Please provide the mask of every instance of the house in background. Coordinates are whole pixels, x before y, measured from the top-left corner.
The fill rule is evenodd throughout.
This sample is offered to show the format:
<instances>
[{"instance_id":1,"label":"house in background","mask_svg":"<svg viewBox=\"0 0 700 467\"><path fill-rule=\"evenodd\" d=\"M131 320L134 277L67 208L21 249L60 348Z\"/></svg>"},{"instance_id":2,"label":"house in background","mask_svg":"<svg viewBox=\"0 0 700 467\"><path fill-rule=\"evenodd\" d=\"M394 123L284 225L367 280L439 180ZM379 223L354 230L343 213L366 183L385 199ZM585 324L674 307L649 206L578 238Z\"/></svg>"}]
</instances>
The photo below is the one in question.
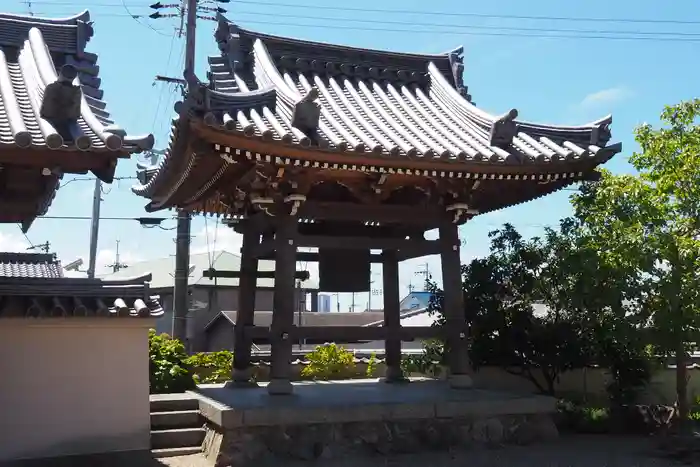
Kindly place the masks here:
<instances>
[{"instance_id":1,"label":"house in background","mask_svg":"<svg viewBox=\"0 0 700 467\"><path fill-rule=\"evenodd\" d=\"M190 351L194 352L207 350L207 338L205 329L222 311L235 312L238 307L239 278L212 278L204 277L205 272L212 268L218 271L240 271L240 256L226 251L216 251L212 253L194 254L190 256L189 291L189 307L187 333L188 347ZM130 264L128 267L103 277L110 279L124 279L148 273L152 274L151 290L160 295L160 302L165 312L164 317L157 322L156 331L171 334L172 328L175 256ZM256 310L268 311L273 309L274 279L257 279ZM312 313L317 310L318 298L318 286L313 280L301 281L295 300L301 310L306 310L306 295L310 293ZM259 263L259 271L275 271L275 262L262 259Z\"/></svg>"},{"instance_id":2,"label":"house in background","mask_svg":"<svg viewBox=\"0 0 700 467\"><path fill-rule=\"evenodd\" d=\"M363 312L335 312L325 313L299 312L294 314L294 326L382 326L384 322L384 312L380 310L370 310ZM213 318L205 327L205 342L203 350L210 352L224 350L233 350L234 342L234 327L237 316L237 311L222 311ZM428 312L428 305L433 294L429 292L411 292L401 302L401 326L432 326L438 317ZM384 350L384 341L371 341L369 342L335 342L351 350ZM272 319L272 311L255 311L254 326L269 327ZM417 340L402 343L402 349L423 349L422 341ZM326 341L313 342L308 340L300 345L302 350L311 350L317 345L322 344ZM258 350L266 351L270 348L267 342L260 340L254 342Z\"/></svg>"}]
</instances>

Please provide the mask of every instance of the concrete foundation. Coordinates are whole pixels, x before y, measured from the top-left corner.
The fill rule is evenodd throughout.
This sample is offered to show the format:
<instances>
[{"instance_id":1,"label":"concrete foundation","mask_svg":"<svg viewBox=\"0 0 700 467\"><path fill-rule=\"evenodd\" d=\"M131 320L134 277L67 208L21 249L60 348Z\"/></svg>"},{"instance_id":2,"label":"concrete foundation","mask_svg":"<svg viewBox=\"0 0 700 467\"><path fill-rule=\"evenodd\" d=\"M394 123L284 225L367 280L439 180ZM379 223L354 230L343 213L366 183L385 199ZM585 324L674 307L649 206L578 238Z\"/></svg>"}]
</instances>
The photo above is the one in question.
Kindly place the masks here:
<instances>
[{"instance_id":1,"label":"concrete foundation","mask_svg":"<svg viewBox=\"0 0 700 467\"><path fill-rule=\"evenodd\" d=\"M268 462L356 457L371 455L387 455L436 449L467 448L478 444L495 445L511 442L521 444L557 438L558 433L549 415L555 411L555 398L528 394L518 394L476 389L451 389L447 382L419 378L407 384L391 385L380 383L376 380L355 380L332 382L295 382L293 395L270 395L266 387L230 389L220 385L204 385L199 388L200 410L207 421L204 451L213 466L253 466Z\"/></svg>"}]
</instances>

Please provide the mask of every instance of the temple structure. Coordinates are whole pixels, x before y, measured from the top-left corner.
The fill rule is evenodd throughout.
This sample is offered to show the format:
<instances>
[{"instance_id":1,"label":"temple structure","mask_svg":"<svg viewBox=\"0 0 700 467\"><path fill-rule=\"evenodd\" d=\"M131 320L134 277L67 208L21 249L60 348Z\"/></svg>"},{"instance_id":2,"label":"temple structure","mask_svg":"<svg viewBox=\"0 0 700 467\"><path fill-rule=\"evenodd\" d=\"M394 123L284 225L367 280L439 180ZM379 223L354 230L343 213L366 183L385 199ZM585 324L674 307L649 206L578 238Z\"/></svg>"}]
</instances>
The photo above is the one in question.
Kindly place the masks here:
<instances>
[{"instance_id":1,"label":"temple structure","mask_svg":"<svg viewBox=\"0 0 700 467\"><path fill-rule=\"evenodd\" d=\"M88 11L74 17L56 20L7 14L0 15L0 222L20 223L25 231L36 217L46 212L56 192L63 174L92 172L104 182L111 183L118 159L129 157L130 153L152 148L154 142L153 135L131 137L111 120L104 101L96 55L84 49L94 32Z\"/></svg>"},{"instance_id":2,"label":"temple structure","mask_svg":"<svg viewBox=\"0 0 700 467\"><path fill-rule=\"evenodd\" d=\"M64 277L60 261L52 254L0 252L0 352L9 357L3 359L3 385L0 391L0 432L0 462L15 460L120 451L149 452L150 446L149 386L147 348L148 330L163 313L158 297L149 290L150 275L110 281L97 279ZM0 13L0 223L20 223L25 232L37 216L45 214L65 173L92 173L105 182L112 182L118 159L153 146L153 136L130 137L110 120L103 99L95 56L84 48L93 31L88 12L71 18L56 20ZM103 413L105 398L116 410ZM60 387L60 391L47 390L47 380Z\"/></svg>"},{"instance_id":3,"label":"temple structure","mask_svg":"<svg viewBox=\"0 0 700 467\"><path fill-rule=\"evenodd\" d=\"M595 168L621 150L621 144L609 144L611 117L576 127L531 123L520 119L515 108L498 117L475 107L464 83L462 49L434 56L369 50L279 37L246 30L219 16L215 35L221 54L210 58L206 82L187 75L185 98L177 104L169 151L156 167L141 167L141 184L133 192L149 199L148 211L172 208L197 213L221 215L243 236L240 291L235 347L234 382L244 382L248 377L251 338L266 335L272 346L271 381L267 388L271 394L289 394L291 343L299 338L386 340L387 381L401 381L401 341L440 335L448 341L452 386L469 387L471 382L467 348L469 331L465 323L461 287L459 226L474 216L538 198L596 175ZM319 261L321 291L348 292L368 291L370 262L382 263L385 319L383 327L295 327L293 322L295 260ZM398 267L401 260L430 254L441 254L446 325L442 328L400 326ZM276 259L274 313L269 329L252 326L258 259ZM439 228L439 240L426 240L423 232ZM296 252L299 247L317 247L318 253Z\"/></svg>"}]
</instances>

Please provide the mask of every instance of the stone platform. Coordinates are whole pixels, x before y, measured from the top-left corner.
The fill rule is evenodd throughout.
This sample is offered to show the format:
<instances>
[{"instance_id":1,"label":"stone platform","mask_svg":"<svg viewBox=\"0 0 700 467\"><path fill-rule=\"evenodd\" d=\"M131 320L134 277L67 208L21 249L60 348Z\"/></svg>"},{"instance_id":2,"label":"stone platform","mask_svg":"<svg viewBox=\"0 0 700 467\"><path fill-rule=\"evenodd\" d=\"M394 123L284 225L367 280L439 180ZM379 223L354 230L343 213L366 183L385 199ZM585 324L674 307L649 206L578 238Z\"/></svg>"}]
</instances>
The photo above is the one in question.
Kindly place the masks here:
<instances>
[{"instance_id":1,"label":"stone platform","mask_svg":"<svg viewBox=\"0 0 700 467\"><path fill-rule=\"evenodd\" d=\"M529 394L517 394L478 389L450 389L445 381L417 379L405 384L388 384L374 380L356 380L329 382L294 382L294 394L287 396L270 396L264 387L228 389L220 385L202 385L197 392L200 398L200 410L207 421L207 433L204 443L204 452L215 467L259 465L272 461L308 460L373 455L387 455L434 449L468 448L477 445L497 445L508 442L528 443L555 438L558 433L549 415L555 411L555 398Z\"/></svg>"}]
</instances>

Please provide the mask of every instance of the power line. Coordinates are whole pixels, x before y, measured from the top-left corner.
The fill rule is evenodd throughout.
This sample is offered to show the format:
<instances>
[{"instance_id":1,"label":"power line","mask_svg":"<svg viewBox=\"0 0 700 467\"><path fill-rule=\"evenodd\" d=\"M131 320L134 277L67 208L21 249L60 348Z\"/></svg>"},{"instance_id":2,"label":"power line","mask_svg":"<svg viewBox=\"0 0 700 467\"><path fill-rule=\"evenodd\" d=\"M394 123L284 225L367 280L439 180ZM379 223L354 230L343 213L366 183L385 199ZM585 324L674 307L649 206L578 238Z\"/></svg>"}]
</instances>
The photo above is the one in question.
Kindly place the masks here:
<instances>
[{"instance_id":1,"label":"power line","mask_svg":"<svg viewBox=\"0 0 700 467\"><path fill-rule=\"evenodd\" d=\"M390 9L318 5L301 4L281 2L270 2L254 0L236 0L235 4L248 4L258 6L264 6L333 11L348 12L415 15L428 16L466 17L492 19L507 19L551 21L592 22L650 24L673 24L700 25L700 20L663 19L590 17L553 16L539 15L492 14L467 12L400 9ZM75 6L83 6L86 4L70 1L54 1L40 0L32 2L35 4ZM90 7L119 7L123 4L112 3L92 2ZM128 6L137 7L142 6L141 4L129 4Z\"/></svg>"},{"instance_id":2,"label":"power line","mask_svg":"<svg viewBox=\"0 0 700 467\"><path fill-rule=\"evenodd\" d=\"M700 43L700 34L692 33L676 33L663 31L658 33L646 31L622 31L621 33L628 35L612 35L620 33L619 31L580 30L570 29L571 33L552 33L553 29L541 28L511 28L504 26L494 26L495 31L477 31L473 29L486 28L488 26L461 26L469 30L455 30L371 27L351 26L344 24L350 21L363 21L338 18L327 18L322 21L337 21L342 24L331 24L283 22L256 20L241 20L240 23L245 24L292 27L308 29L325 29L355 31L400 33L409 34L437 34L453 36L471 36L517 38L568 39L593 40L613 40L685 43ZM112 17L130 17L136 19L144 19L147 15L130 15L107 13L102 13L101 16ZM167 35L149 25L148 27L162 35ZM320 20L320 17L303 17L312 20L316 19ZM200 19L213 19L209 17L200 17ZM524 30L529 32L518 32L518 30ZM659 34L669 34L669 36L663 36ZM407 25L416 23L406 23ZM140 22L139 24L148 25Z\"/></svg>"},{"instance_id":3,"label":"power line","mask_svg":"<svg viewBox=\"0 0 700 467\"><path fill-rule=\"evenodd\" d=\"M170 218L159 218L137 217L100 217L100 220L123 221L135 221L143 223L147 226L154 225L155 221L162 222ZM91 220L91 216L38 216L37 219L65 220Z\"/></svg>"},{"instance_id":4,"label":"power line","mask_svg":"<svg viewBox=\"0 0 700 467\"><path fill-rule=\"evenodd\" d=\"M60 189L71 183L78 181L82 182L83 181L93 181L93 182L97 179L94 177L75 177L73 178L68 180L60 185ZM130 176L126 176L124 177L114 177L113 179L114 181L129 180L137 180L138 178L139 177Z\"/></svg>"}]
</instances>

